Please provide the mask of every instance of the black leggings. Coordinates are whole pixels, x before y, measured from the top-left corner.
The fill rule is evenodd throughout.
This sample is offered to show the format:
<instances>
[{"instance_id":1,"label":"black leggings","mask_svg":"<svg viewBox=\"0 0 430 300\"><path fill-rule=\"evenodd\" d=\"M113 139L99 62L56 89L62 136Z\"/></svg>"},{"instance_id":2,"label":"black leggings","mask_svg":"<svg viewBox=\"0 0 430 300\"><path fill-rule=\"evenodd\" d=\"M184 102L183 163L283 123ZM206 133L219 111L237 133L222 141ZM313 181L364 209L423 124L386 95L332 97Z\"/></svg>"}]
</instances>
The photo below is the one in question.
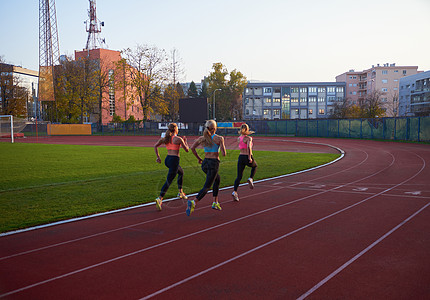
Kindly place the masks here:
<instances>
[{"instance_id":1,"label":"black leggings","mask_svg":"<svg viewBox=\"0 0 430 300\"><path fill-rule=\"evenodd\" d=\"M240 154L238 159L237 168L237 178L235 179L234 186L234 191L237 191L239 185L243 175L243 172L246 166L251 167L251 171L250 178L254 177L256 171L257 165L252 155L252 163L249 163L248 155L246 155Z\"/></svg>"},{"instance_id":2,"label":"black leggings","mask_svg":"<svg viewBox=\"0 0 430 300\"><path fill-rule=\"evenodd\" d=\"M203 188L200 190L196 198L199 201L205 196L210 189L210 188L213 184L213 195L214 197L218 196L219 187L220 181L220 177L218 173L219 167L219 163L220 163L218 159L206 158L205 158L202 163L201 167L204 173L206 173L206 181Z\"/></svg>"},{"instance_id":3,"label":"black leggings","mask_svg":"<svg viewBox=\"0 0 430 300\"><path fill-rule=\"evenodd\" d=\"M160 197L164 197L170 185L173 181L176 175L178 174L177 183L178 183L178 187L179 191L182 187L183 177L183 170L179 165L180 158L178 156L168 155L167 155L165 159L165 164L169 169L168 176L167 174L167 179L162 188L160 193Z\"/></svg>"}]
</instances>

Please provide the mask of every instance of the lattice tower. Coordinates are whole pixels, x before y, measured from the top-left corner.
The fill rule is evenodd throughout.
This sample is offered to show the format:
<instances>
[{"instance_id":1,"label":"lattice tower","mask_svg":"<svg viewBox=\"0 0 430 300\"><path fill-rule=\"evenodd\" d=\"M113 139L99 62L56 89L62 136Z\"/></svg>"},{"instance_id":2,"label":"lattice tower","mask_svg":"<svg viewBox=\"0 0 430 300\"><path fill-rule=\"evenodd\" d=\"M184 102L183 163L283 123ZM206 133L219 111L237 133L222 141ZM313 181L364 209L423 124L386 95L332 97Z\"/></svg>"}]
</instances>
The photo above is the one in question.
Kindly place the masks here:
<instances>
[{"instance_id":1,"label":"lattice tower","mask_svg":"<svg viewBox=\"0 0 430 300\"><path fill-rule=\"evenodd\" d=\"M96 15L96 0L89 0L90 8L88 12L89 18L90 19L86 21L86 31L88 32L88 36L85 50L90 50L94 49L101 48L104 43L105 45L105 39L101 39L100 37L101 27L104 26L104 22L99 22Z\"/></svg>"}]
</instances>

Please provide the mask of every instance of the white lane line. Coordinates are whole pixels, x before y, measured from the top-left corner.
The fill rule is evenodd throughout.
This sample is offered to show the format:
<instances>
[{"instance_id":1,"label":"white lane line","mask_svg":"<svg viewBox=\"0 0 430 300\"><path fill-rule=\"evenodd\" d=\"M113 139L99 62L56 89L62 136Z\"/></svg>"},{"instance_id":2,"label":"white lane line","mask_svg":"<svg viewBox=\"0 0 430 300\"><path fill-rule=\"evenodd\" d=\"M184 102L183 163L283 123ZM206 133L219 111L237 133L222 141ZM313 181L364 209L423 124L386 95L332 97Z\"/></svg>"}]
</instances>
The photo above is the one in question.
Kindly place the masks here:
<instances>
[{"instance_id":1,"label":"white lane line","mask_svg":"<svg viewBox=\"0 0 430 300\"><path fill-rule=\"evenodd\" d=\"M323 285L354 262L390 235L409 221L425 209L430 206L430 203L427 204L396 226L381 237L366 248L352 258L321 281L298 298L298 300L303 300L318 289Z\"/></svg>"},{"instance_id":2,"label":"white lane line","mask_svg":"<svg viewBox=\"0 0 430 300\"><path fill-rule=\"evenodd\" d=\"M151 202L143 204L129 207L91 215L51 223L32 227L3 233L0 233L0 237L5 236L16 234L33 230L40 229L63 224L67 223L74 222L96 217L112 214L133 209L153 205L155 203ZM328 146L337 150L341 153L341 156L334 160L325 164L319 166L304 170L292 173L264 179L254 181L254 184L271 180L287 177L307 172L330 165L340 160L345 156L345 152L341 149L337 147L327 144L315 143L315 144ZM166 199L162 202L172 201L180 198L174 197L176 198ZM224 190L233 188L233 186L229 186L219 189ZM188 196L194 196L198 194L195 193ZM243 183L239 185L242 186L248 183ZM309 142L302 142L305 143L311 143ZM295 142L300 142L299 140Z\"/></svg>"},{"instance_id":3,"label":"white lane line","mask_svg":"<svg viewBox=\"0 0 430 300\"><path fill-rule=\"evenodd\" d=\"M196 235L230 224L270 211L294 203L302 201L309 198L329 192L331 190L325 190L315 194L306 196L296 200L273 207L251 214L217 225L192 233L167 241L123 255L92 265L42 281L9 292L1 295L0 298L12 295L34 287L76 274L85 271L128 257L165 245ZM398 186L418 175L422 170L422 169L412 177L388 189L365 199L352 205L302 227L281 237L263 245L268 245L276 241L322 221L340 213L353 207L354 207ZM380 172L382 172L387 168L394 164L395 160L394 156L392 156L392 161L390 165L376 173L367 177L373 176ZM363 178L345 185L353 184L366 178ZM260 192L259 194L272 192L273 190ZM332 189L335 190L344 186L343 185ZM256 250L250 250L249 254ZM283 188L273 189L275 190L279 190ZM261 245L257 248L260 249Z\"/></svg>"},{"instance_id":4,"label":"white lane line","mask_svg":"<svg viewBox=\"0 0 430 300\"><path fill-rule=\"evenodd\" d=\"M181 213L175 214L138 223L102 232L58 243L49 245L42 247L22 252L17 253L4 257L0 257L0 261L22 255L33 253L39 251L44 250L63 245L95 237L125 229L128 229L133 227L142 225L148 223L157 221L177 216L183 214ZM333 173L341 173L348 170L359 166L365 162L369 158L367 152L363 151L366 155L365 159L359 163L346 169ZM66 223L81 220L78 218L76 219L68 220L59 222L54 224L62 223ZM365 179L370 176L348 183L337 188L339 188ZM107 214L113 213L115 212L108 212L90 216L87 217L90 218ZM146 206L153 205L152 203L145 204L133 207L133 208ZM46 225L38 226L41 228L49 226L53 224L48 224ZM164 200L164 202L171 201L179 198L170 199ZM279 177L286 177L294 174L287 174L286 175L282 175ZM128 210L132 208L126 208L118 211ZM221 188L220 190L224 190L232 187ZM386 168L390 167L394 162L394 158L390 165ZM275 178L262 180L260 181L267 181ZM323 178L332 175L326 175L321 177ZM197 193L189 195L190 196L197 195ZM298 185L300 183L297 183L290 186ZM242 183L241 185L247 185L247 183ZM197 210L204 209L203 208L195 209ZM304 171L300 171L299 173L306 172ZM336 188L331 189L333 192ZM379 173L374 173L373 176ZM260 182L259 180L254 183ZM253 194L254 197L257 194ZM385 168L381 170L382 172ZM83 219L88 218L84 217Z\"/></svg>"},{"instance_id":5,"label":"white lane line","mask_svg":"<svg viewBox=\"0 0 430 300\"><path fill-rule=\"evenodd\" d=\"M416 155L421 158L423 162L421 169L411 177L397 184L392 187L380 192L356 203L320 219L319 219L304 226L288 233L263 244L252 249L242 253L230 259L204 270L184 279L166 287L144 297L139 300L144 300L149 299L171 289L189 281L227 264L256 251L262 248L272 244L291 235L309 227L341 213L363 203L397 187L411 180L423 171L425 167L425 160L421 156ZM430 203L424 206L424 207L414 214L415 215L430 205ZM325 192L321 192L320 194Z\"/></svg>"}]
</instances>

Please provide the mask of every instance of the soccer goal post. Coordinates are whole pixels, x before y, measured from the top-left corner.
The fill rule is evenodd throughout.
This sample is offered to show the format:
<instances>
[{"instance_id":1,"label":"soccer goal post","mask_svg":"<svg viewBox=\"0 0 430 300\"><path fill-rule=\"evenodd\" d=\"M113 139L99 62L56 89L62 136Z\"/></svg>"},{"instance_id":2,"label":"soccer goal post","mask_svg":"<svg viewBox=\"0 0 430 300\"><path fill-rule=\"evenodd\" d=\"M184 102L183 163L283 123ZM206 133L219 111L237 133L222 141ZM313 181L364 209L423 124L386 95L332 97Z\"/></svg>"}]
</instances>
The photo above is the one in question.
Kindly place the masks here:
<instances>
[{"instance_id":1,"label":"soccer goal post","mask_svg":"<svg viewBox=\"0 0 430 300\"><path fill-rule=\"evenodd\" d=\"M17 135L22 136L24 135L20 132L23 131L27 124L27 120L24 118L19 118L15 117L12 115L0 115L0 137L1 139L5 138L8 139L10 138L12 143L14 143L14 140Z\"/></svg>"},{"instance_id":2,"label":"soccer goal post","mask_svg":"<svg viewBox=\"0 0 430 300\"><path fill-rule=\"evenodd\" d=\"M11 138L11 142L14 143L14 135L13 116L11 115L0 115L0 138Z\"/></svg>"}]
</instances>

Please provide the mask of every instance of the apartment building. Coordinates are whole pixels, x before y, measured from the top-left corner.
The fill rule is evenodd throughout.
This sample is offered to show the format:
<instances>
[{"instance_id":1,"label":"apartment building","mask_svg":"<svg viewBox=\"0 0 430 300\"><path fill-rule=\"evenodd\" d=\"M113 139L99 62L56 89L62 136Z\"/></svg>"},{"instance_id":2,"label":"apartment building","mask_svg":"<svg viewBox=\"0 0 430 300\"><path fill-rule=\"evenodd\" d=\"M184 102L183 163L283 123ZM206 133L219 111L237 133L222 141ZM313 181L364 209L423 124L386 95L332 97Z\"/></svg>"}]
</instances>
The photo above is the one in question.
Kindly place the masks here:
<instances>
[{"instance_id":1,"label":"apartment building","mask_svg":"<svg viewBox=\"0 0 430 300\"><path fill-rule=\"evenodd\" d=\"M430 71L426 71L413 75L401 78L399 82L399 116L430 116Z\"/></svg>"},{"instance_id":2,"label":"apartment building","mask_svg":"<svg viewBox=\"0 0 430 300\"><path fill-rule=\"evenodd\" d=\"M391 117L398 115L399 81L401 78L419 73L417 66L396 66L396 64L389 64L388 63L381 65L377 64L366 70L360 71L350 70L340 75L336 76L336 82L346 82L346 99L353 104L357 104L375 91L381 92L381 99L386 116Z\"/></svg>"},{"instance_id":3,"label":"apartment building","mask_svg":"<svg viewBox=\"0 0 430 300\"><path fill-rule=\"evenodd\" d=\"M3 105L2 100L2 94L1 89L3 85L6 90L10 89L9 85L16 85L23 88L27 91L26 107L28 119L39 117L40 109L39 104L37 100L38 90L38 79L39 75L38 71L28 69L17 66L6 64L0 64L0 75L2 83L0 86L0 106Z\"/></svg>"},{"instance_id":4,"label":"apartment building","mask_svg":"<svg viewBox=\"0 0 430 300\"><path fill-rule=\"evenodd\" d=\"M345 82L315 82L293 83L255 82L248 82L243 95L243 116L245 120L260 119L267 119L271 120L278 119L309 119L326 118L330 116L333 110L333 107L337 101L343 101L345 97Z\"/></svg>"}]
</instances>

